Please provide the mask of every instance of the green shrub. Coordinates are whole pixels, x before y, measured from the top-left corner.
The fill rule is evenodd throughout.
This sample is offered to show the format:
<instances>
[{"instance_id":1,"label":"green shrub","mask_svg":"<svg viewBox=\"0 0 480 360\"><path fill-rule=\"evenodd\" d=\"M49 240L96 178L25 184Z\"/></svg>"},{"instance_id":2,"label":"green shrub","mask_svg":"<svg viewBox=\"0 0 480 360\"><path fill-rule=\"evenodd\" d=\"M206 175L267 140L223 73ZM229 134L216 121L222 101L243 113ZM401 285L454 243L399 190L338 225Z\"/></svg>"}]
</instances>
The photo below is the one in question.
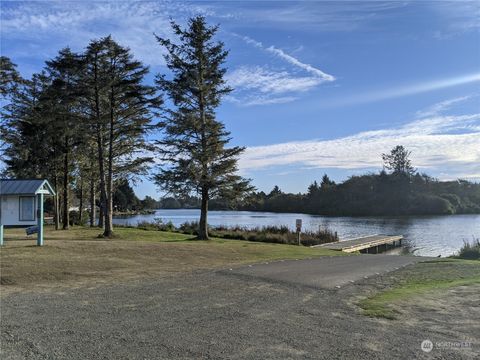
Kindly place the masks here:
<instances>
[{"instance_id":1,"label":"green shrub","mask_svg":"<svg viewBox=\"0 0 480 360\"><path fill-rule=\"evenodd\" d=\"M411 202L409 213L416 214L426 214L424 215L433 214L431 215L440 214L444 214L446 215L455 213L455 209L453 205L446 199L435 195L423 194L417 194L413 199L412 204Z\"/></svg>"},{"instance_id":2,"label":"green shrub","mask_svg":"<svg viewBox=\"0 0 480 360\"><path fill-rule=\"evenodd\" d=\"M235 226L230 227L224 226L209 227L209 232L210 236L220 238L238 240L243 240L257 242L264 242L286 244L298 244L296 232L291 230L286 226L269 226L250 228ZM197 235L198 231L199 223L195 221L182 223L179 227L175 227L171 222L165 223L160 219L155 219L155 222L141 222L136 226L141 229L163 231L178 232L190 235ZM337 234L327 229L320 229L317 231L307 231L301 233L301 244L305 246L309 246L339 241Z\"/></svg>"},{"instance_id":3,"label":"green shrub","mask_svg":"<svg viewBox=\"0 0 480 360\"><path fill-rule=\"evenodd\" d=\"M463 246L462 247L459 252L458 257L462 259L475 260L480 260L480 240L476 239L471 243L467 241L465 241Z\"/></svg>"},{"instance_id":4,"label":"green shrub","mask_svg":"<svg viewBox=\"0 0 480 360\"><path fill-rule=\"evenodd\" d=\"M178 229L178 231L185 234L194 235L198 235L199 222L193 221L191 222L186 222L180 225L180 226Z\"/></svg>"},{"instance_id":5,"label":"green shrub","mask_svg":"<svg viewBox=\"0 0 480 360\"><path fill-rule=\"evenodd\" d=\"M142 221L137 224L137 227L144 230L150 230L165 231L174 232L177 230L173 223L170 221L166 223L165 224L161 218L155 218L153 222Z\"/></svg>"},{"instance_id":6,"label":"green shrub","mask_svg":"<svg viewBox=\"0 0 480 360\"><path fill-rule=\"evenodd\" d=\"M287 244L298 244L297 233L291 230L286 226L272 226L258 227L249 229L236 226L236 227L217 226L209 229L211 236L216 237L229 239L246 240L256 242L263 242ZM316 232L308 231L301 233L301 241L302 245L309 246L338 241L338 236L333 232L327 229L320 229Z\"/></svg>"},{"instance_id":7,"label":"green shrub","mask_svg":"<svg viewBox=\"0 0 480 360\"><path fill-rule=\"evenodd\" d=\"M69 212L69 223L70 225L74 225L85 226L89 221L89 212L84 210L82 214L82 218L80 222L80 215L79 211L73 210Z\"/></svg>"}]
</instances>

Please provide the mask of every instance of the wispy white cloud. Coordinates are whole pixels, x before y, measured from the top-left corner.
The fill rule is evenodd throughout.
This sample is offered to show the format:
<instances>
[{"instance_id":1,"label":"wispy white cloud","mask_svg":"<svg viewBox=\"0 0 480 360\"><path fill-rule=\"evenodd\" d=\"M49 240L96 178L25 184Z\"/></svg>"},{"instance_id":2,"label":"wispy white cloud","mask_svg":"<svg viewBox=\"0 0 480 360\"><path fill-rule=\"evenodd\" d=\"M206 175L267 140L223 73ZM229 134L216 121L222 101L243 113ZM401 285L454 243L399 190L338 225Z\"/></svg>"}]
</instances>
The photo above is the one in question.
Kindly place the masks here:
<instances>
[{"instance_id":1,"label":"wispy white cloud","mask_svg":"<svg viewBox=\"0 0 480 360\"><path fill-rule=\"evenodd\" d=\"M281 58L285 60L291 64L308 72L325 81L334 81L335 77L320 70L308 64L303 63L294 57L285 53L283 50L275 48L274 46L269 46L266 50L275 54Z\"/></svg>"},{"instance_id":2,"label":"wispy white cloud","mask_svg":"<svg viewBox=\"0 0 480 360\"><path fill-rule=\"evenodd\" d=\"M480 73L475 73L473 74L467 74L445 79L421 82L415 84L391 88L375 91L365 91L362 94L342 97L341 99L329 101L325 106L336 106L356 104L370 103L395 98L423 93L437 90L480 81Z\"/></svg>"},{"instance_id":3,"label":"wispy white cloud","mask_svg":"<svg viewBox=\"0 0 480 360\"><path fill-rule=\"evenodd\" d=\"M238 37L239 37L248 44L252 45L257 48L262 49L277 56L292 65L298 68L306 71L325 81L334 81L335 77L331 75L326 73L321 70L310 65L302 62L296 58L286 53L282 50L277 48L272 45L266 48L262 43L251 38L247 36L242 36L237 34L233 34Z\"/></svg>"},{"instance_id":4,"label":"wispy white cloud","mask_svg":"<svg viewBox=\"0 0 480 360\"><path fill-rule=\"evenodd\" d=\"M240 162L240 168L247 173L255 170L287 166L295 166L311 168L329 168L346 169L351 171L381 168L381 154L387 152L396 145L400 144L405 146L412 151L413 164L421 170L427 170L444 179L459 177L480 178L480 113L466 115L454 115L448 116L437 114L432 117L417 119L397 128L361 132L350 136L329 140L315 140L292 142L263 146L248 147Z\"/></svg>"},{"instance_id":5,"label":"wispy white cloud","mask_svg":"<svg viewBox=\"0 0 480 360\"><path fill-rule=\"evenodd\" d=\"M418 111L416 112L417 117L422 118L435 116L440 114L449 109L456 104L460 103L472 98L471 94L470 96L455 97L457 98L450 99L434 104L426 109Z\"/></svg>"},{"instance_id":6,"label":"wispy white cloud","mask_svg":"<svg viewBox=\"0 0 480 360\"><path fill-rule=\"evenodd\" d=\"M296 71L289 72L285 70L273 70L264 66L242 66L236 69L227 75L227 81L232 87L237 89L237 94L240 94L240 98L233 96L229 99L244 106L275 104L293 101L299 97L291 94L303 92L313 89L323 83L335 81L335 77L309 64L304 63L296 58L273 46L266 47L260 42L249 37L232 34L241 39L246 43L256 48L271 54L292 66ZM240 93L245 90L249 90L248 96ZM297 71L303 71L305 75L299 75ZM277 96L284 93L284 96Z\"/></svg>"},{"instance_id":7,"label":"wispy white cloud","mask_svg":"<svg viewBox=\"0 0 480 360\"><path fill-rule=\"evenodd\" d=\"M258 2L245 1L237 3L236 11L233 12L233 17L244 26L264 27L286 29L284 28L307 29L321 31L353 31L377 19L384 19L390 15L392 11L407 6L409 1L368 1L362 2L340 1L336 2L328 1L314 1L292 2L283 1L269 2L269 6L258 6ZM217 13L229 12L228 2L217 2L215 6Z\"/></svg>"},{"instance_id":8,"label":"wispy white cloud","mask_svg":"<svg viewBox=\"0 0 480 360\"><path fill-rule=\"evenodd\" d=\"M302 92L307 91L317 86L323 82L321 78L306 76L295 76L285 71L275 72L259 66L241 66L227 75L227 80L232 87L252 90L256 90L262 93L275 94L279 94L291 92Z\"/></svg>"},{"instance_id":9,"label":"wispy white cloud","mask_svg":"<svg viewBox=\"0 0 480 360\"><path fill-rule=\"evenodd\" d=\"M157 46L153 35L154 31L161 36L170 36L170 18L174 16L176 20L181 22L193 14L205 12L201 6L170 1L110 2L87 1L81 2L41 1L43 2L17 2L6 5L2 4L1 26L2 42L9 41L9 56L16 58L23 57L31 59L33 53L44 59L54 56L59 49L64 46L71 46L74 50L78 51L84 48L90 40L111 34L115 40L119 41L122 45L130 47L137 58L151 65L164 65L161 47ZM18 47L15 40L20 40Z\"/></svg>"},{"instance_id":10,"label":"wispy white cloud","mask_svg":"<svg viewBox=\"0 0 480 360\"><path fill-rule=\"evenodd\" d=\"M480 28L480 5L478 0L467 1L463 0L464 1L438 1L426 2L431 6L435 13L441 17L445 26L435 31L434 35L439 39L451 38L453 36L471 31L478 31Z\"/></svg>"},{"instance_id":11,"label":"wispy white cloud","mask_svg":"<svg viewBox=\"0 0 480 360\"><path fill-rule=\"evenodd\" d=\"M40 2L17 2L2 7L1 21L2 42L8 41L8 55L19 62L21 71L26 75L39 70L44 60L54 57L61 47L70 46L76 51L81 51L90 40L111 34L116 41L131 48L135 57L152 66L164 66L163 49L156 44L153 33L167 37L172 37L169 23L172 18L181 23L194 14L202 14L216 19L231 18L235 16L227 11L219 11L214 5L205 3L191 3L166 1L115 2L111 1L62 2L58 1ZM271 62L275 62L273 56L286 64L276 70L271 66L241 66L228 75L229 80L236 90L230 101L246 106L284 103L293 101L298 98L299 94L310 90L324 82L334 81L334 77L311 65L302 62L295 57L273 46L266 47L254 39L243 37L243 41L272 56ZM41 61L31 61L36 58Z\"/></svg>"},{"instance_id":12,"label":"wispy white cloud","mask_svg":"<svg viewBox=\"0 0 480 360\"><path fill-rule=\"evenodd\" d=\"M253 96L247 96L241 99L236 98L232 96L227 96L227 100L240 106L247 106L264 105L279 104L288 103L296 100L298 98L291 96L281 96L273 97L270 95L257 95Z\"/></svg>"}]
</instances>

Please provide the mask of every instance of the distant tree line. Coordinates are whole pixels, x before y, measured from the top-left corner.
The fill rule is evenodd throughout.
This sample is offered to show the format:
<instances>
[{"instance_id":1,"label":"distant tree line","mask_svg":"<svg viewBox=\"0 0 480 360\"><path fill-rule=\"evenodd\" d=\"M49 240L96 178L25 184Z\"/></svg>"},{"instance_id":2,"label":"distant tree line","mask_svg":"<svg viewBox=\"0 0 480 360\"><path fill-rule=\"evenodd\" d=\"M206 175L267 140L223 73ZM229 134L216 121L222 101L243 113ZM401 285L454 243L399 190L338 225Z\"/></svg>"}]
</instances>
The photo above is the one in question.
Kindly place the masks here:
<instances>
[{"instance_id":1,"label":"distant tree line","mask_svg":"<svg viewBox=\"0 0 480 360\"><path fill-rule=\"evenodd\" d=\"M237 210L279 212L293 212L335 216L382 216L405 215L435 215L480 213L480 184L464 180L446 181L440 181L425 174L418 173L411 163L410 157L411 153L402 146L396 146L390 153L381 155L384 162L384 169L378 173L372 173L351 177L347 180L338 184L333 181L325 173L319 182L313 180L305 193L285 193L276 185L268 194L262 191L254 192L241 201L232 202L227 199L216 198L210 205L210 209L221 210ZM175 204L174 208L186 207L181 200L170 198L167 204ZM192 207L198 199L191 198L188 207Z\"/></svg>"},{"instance_id":2,"label":"distant tree line","mask_svg":"<svg viewBox=\"0 0 480 360\"><path fill-rule=\"evenodd\" d=\"M480 184L473 183L463 180L441 182L424 174L416 174L409 180L383 171L377 174L369 174L358 176L353 176L341 183L337 184L331 181L311 184L306 193L294 194L281 192L277 187L268 194L262 191L254 193L245 202L239 203L230 208L241 210L277 212L296 212L323 215L338 216L382 216L405 215L434 215L480 213ZM329 178L324 175L324 180Z\"/></svg>"},{"instance_id":3,"label":"distant tree line","mask_svg":"<svg viewBox=\"0 0 480 360\"><path fill-rule=\"evenodd\" d=\"M243 202L237 203L234 207L241 210L278 212L300 212L313 214L339 216L424 215L480 213L480 184L464 180L446 181L439 181L425 174L418 173L411 165L410 154L403 146L397 146L388 154L382 155L385 169L380 172L351 177L338 185L325 174L320 182L314 181L308 188L307 192L298 194L284 193L276 185L270 193L260 192L255 192Z\"/></svg>"},{"instance_id":4,"label":"distant tree line","mask_svg":"<svg viewBox=\"0 0 480 360\"><path fill-rule=\"evenodd\" d=\"M90 226L101 226L105 238L113 235L112 217L115 208L119 209L138 206L126 186L131 181L148 174L155 158L162 160L153 173L159 187L177 197L200 196L202 210L199 225L199 238L208 239L207 214L209 199L220 196L235 198L252 189L247 181L236 175L238 155L244 150L240 147L228 147L230 134L216 117L215 111L224 96L232 90L225 84L223 64L228 53L221 42L212 41L219 27L207 27L204 17L191 18L185 30L172 21L172 29L178 41L157 37L157 41L167 51L165 58L171 78L159 73L154 85L146 85L144 81L150 69L135 58L129 48L121 46L109 36L91 41L83 52L77 54L67 47L59 51L56 57L46 62L43 70L27 79L22 78L11 60L3 55L0 59L0 91L2 110L0 137L0 157L6 165L4 176L23 178L46 178L53 184L57 192L52 205L56 228L68 229L70 224L70 209L72 202L78 198L80 209L89 208ZM164 105L162 94L169 99L168 107ZM157 141L147 140L154 131ZM148 198L149 206L153 206L152 198Z\"/></svg>"}]
</instances>

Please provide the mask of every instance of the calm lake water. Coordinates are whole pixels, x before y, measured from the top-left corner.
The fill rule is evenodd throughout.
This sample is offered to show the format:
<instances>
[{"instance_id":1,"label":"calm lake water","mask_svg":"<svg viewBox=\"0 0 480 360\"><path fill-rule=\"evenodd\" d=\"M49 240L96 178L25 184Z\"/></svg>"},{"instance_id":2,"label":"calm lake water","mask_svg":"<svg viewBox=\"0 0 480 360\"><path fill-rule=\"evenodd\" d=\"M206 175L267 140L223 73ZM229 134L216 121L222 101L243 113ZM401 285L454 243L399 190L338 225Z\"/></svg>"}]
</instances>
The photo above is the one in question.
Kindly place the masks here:
<instances>
[{"instance_id":1,"label":"calm lake water","mask_svg":"<svg viewBox=\"0 0 480 360\"><path fill-rule=\"evenodd\" d=\"M465 240L471 241L475 238L480 238L480 215L468 215L408 217L330 217L300 214L236 211L210 211L208 221L211 226L220 225L233 226L237 225L249 228L268 225L286 225L294 229L296 219L302 219L304 229L316 230L321 226L337 232L341 240L361 236L376 234L398 234L404 236L403 249L392 249L393 253L403 252L421 256L448 256L457 252ZM152 215L140 215L114 219L114 224L135 225L141 221L152 221L156 218L160 218L165 222L171 221L177 226L183 223L198 220L200 213L199 209L180 209L176 210L158 210Z\"/></svg>"}]
</instances>

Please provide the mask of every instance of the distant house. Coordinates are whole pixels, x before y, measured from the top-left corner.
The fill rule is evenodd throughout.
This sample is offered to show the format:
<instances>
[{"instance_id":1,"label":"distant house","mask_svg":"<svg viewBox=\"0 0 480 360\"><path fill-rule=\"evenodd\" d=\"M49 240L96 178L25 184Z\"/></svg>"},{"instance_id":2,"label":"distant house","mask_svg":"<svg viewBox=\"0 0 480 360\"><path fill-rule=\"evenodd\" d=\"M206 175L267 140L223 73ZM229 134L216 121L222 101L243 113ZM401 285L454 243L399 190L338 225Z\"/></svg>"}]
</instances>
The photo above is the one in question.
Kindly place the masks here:
<instances>
[{"instance_id":1,"label":"distant house","mask_svg":"<svg viewBox=\"0 0 480 360\"><path fill-rule=\"evenodd\" d=\"M0 245L3 244L3 227L32 227L31 232L37 232L37 245L43 245L43 204L45 195L55 196L55 191L47 180L39 179L31 179L27 180L19 179L0 179Z\"/></svg>"}]
</instances>

